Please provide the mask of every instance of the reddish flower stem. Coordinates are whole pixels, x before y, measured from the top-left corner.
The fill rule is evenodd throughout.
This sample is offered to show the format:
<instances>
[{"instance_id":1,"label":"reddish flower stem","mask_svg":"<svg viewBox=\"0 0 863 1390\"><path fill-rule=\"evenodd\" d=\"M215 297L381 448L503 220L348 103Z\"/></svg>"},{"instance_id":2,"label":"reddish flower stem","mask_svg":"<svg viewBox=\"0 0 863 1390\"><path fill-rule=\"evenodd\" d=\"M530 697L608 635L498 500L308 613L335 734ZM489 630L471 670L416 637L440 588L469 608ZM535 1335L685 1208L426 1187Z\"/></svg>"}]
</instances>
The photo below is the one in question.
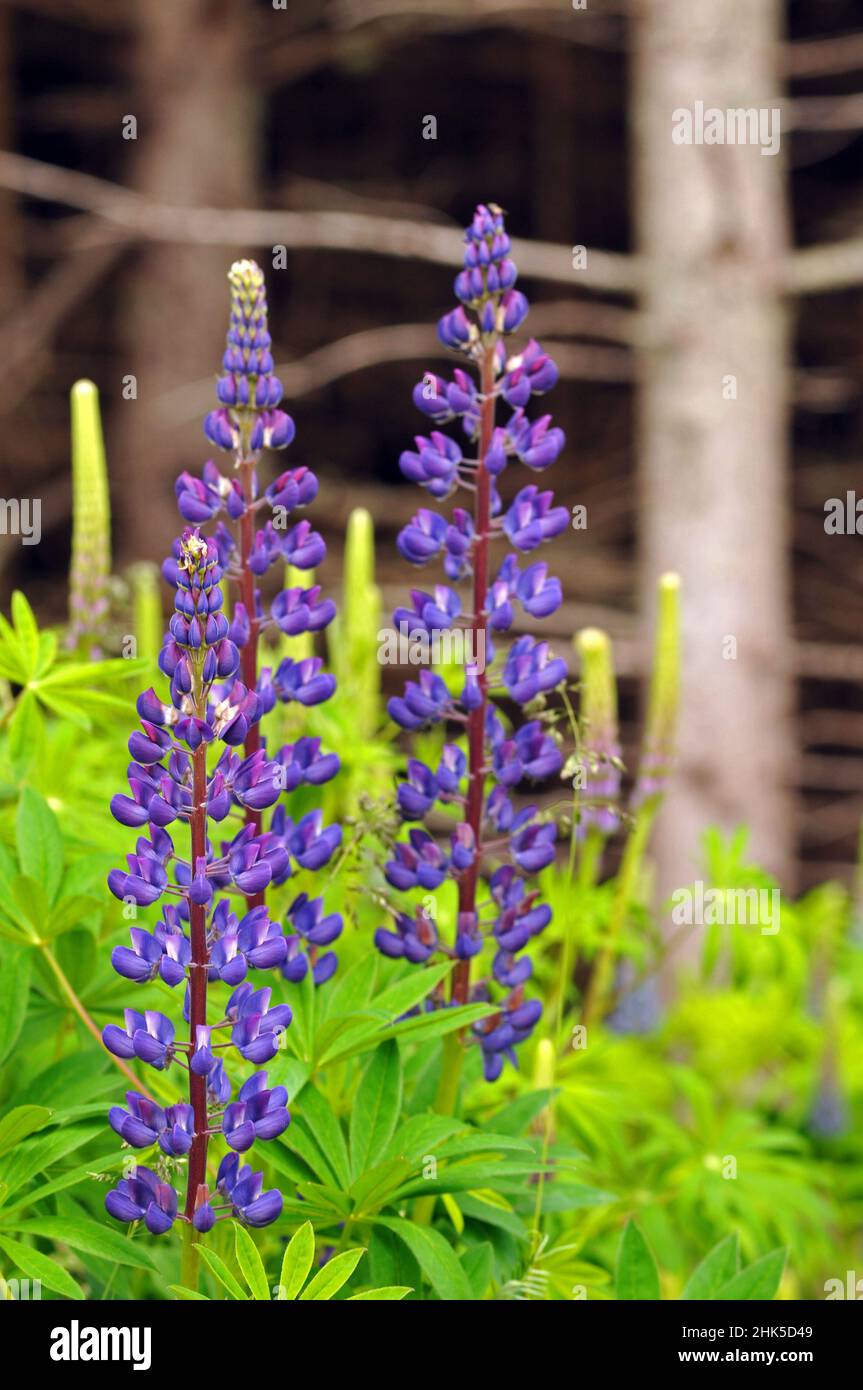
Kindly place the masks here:
<instances>
[{"instance_id":1,"label":"reddish flower stem","mask_svg":"<svg viewBox=\"0 0 863 1390\"><path fill-rule=\"evenodd\" d=\"M208 1143L208 1129L206 1079L189 1070L189 1099L193 1110L195 1135L189 1154L188 1176L185 1215L190 1220L194 1214L198 1187L206 1182L206 1166ZM192 960L190 974L190 1041L193 1052L196 1044L196 1029L207 1022L207 973L208 953L206 939L206 907L201 904L190 903L190 915ZM193 806L191 818L191 853L193 869L197 859L206 855L206 747L203 743L193 753Z\"/></svg>"},{"instance_id":2,"label":"reddish flower stem","mask_svg":"<svg viewBox=\"0 0 863 1390\"><path fill-rule=\"evenodd\" d=\"M491 476L485 466L485 459L490 449L495 424L494 371L494 349L487 348L481 361L481 390L484 398L482 402L474 510L475 537L472 554L474 580L471 627L474 653L484 652L487 623L488 571L490 519ZM459 881L458 913L474 913L482 850L481 834L484 790L485 734L488 676L485 668L477 676L482 697L481 704L468 715L468 764L469 778L466 819L473 831L476 851L473 863ZM468 1002L470 982L470 959L457 962L452 979L452 1001L458 1005ZM483 635L480 647L480 631Z\"/></svg>"}]
</instances>

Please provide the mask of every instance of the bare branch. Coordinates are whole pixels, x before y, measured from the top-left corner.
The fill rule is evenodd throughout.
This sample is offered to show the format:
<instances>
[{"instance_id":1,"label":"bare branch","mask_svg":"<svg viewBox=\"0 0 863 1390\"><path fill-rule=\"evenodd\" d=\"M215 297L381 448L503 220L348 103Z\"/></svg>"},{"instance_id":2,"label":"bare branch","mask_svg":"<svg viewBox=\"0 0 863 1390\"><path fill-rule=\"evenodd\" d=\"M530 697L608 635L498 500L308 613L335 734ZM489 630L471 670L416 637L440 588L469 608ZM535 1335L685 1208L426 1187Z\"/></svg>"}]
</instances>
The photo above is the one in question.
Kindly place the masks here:
<instances>
[{"instance_id":1,"label":"bare branch","mask_svg":"<svg viewBox=\"0 0 863 1390\"><path fill-rule=\"evenodd\" d=\"M22 194L88 211L140 238L169 242L227 246L261 246L356 251L456 266L460 258L460 239L454 229L407 220L333 211L302 212L211 208L184 208L157 203L107 181L0 150L0 185ZM571 248L551 243L515 239L512 248L522 274L529 278L614 293L633 293L639 285L639 268L634 257L591 249L587 252L585 269L573 270Z\"/></svg>"},{"instance_id":2,"label":"bare branch","mask_svg":"<svg viewBox=\"0 0 863 1390\"><path fill-rule=\"evenodd\" d=\"M798 78L822 76L863 70L863 33L842 35L784 45L781 63L783 72L787 77Z\"/></svg>"}]
</instances>

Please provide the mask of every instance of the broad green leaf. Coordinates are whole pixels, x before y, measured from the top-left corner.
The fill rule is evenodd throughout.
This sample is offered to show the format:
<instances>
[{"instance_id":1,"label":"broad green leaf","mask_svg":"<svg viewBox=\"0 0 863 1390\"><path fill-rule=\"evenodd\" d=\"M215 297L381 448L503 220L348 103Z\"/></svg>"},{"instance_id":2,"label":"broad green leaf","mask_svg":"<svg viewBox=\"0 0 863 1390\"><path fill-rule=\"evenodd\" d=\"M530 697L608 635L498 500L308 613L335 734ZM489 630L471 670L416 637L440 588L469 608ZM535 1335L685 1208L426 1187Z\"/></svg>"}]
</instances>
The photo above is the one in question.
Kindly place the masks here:
<instances>
[{"instance_id":1,"label":"broad green leaf","mask_svg":"<svg viewBox=\"0 0 863 1390\"><path fill-rule=\"evenodd\" d=\"M299 1296L300 1301L323 1301L332 1299L334 1295L348 1280L365 1252L361 1247L346 1251L330 1259L309 1283Z\"/></svg>"},{"instance_id":2,"label":"broad green leaf","mask_svg":"<svg viewBox=\"0 0 863 1390\"><path fill-rule=\"evenodd\" d=\"M350 1125L350 1151L352 1176L356 1178L376 1164L384 1152L395 1129L401 1109L402 1097L402 1069L398 1043L388 1041L376 1050L363 1076L352 1107Z\"/></svg>"},{"instance_id":3,"label":"broad green leaf","mask_svg":"<svg viewBox=\"0 0 863 1390\"><path fill-rule=\"evenodd\" d=\"M56 817L42 796L30 787L25 787L21 795L16 822L16 841L22 873L43 886L49 902L53 903L63 872L64 850L62 834Z\"/></svg>"},{"instance_id":4,"label":"broad green leaf","mask_svg":"<svg viewBox=\"0 0 863 1390\"><path fill-rule=\"evenodd\" d=\"M73 1300L83 1300L85 1296L83 1291L73 1278L56 1262L33 1248L0 1234L0 1246L17 1267L29 1278L40 1280L43 1285Z\"/></svg>"},{"instance_id":5,"label":"broad green leaf","mask_svg":"<svg viewBox=\"0 0 863 1390\"><path fill-rule=\"evenodd\" d=\"M370 1289L351 1296L347 1301L400 1301L413 1291L410 1287L390 1286Z\"/></svg>"},{"instance_id":6,"label":"broad green leaf","mask_svg":"<svg viewBox=\"0 0 863 1390\"><path fill-rule=\"evenodd\" d=\"M693 1273L681 1293L681 1300L714 1300L719 1290L734 1277L738 1269L738 1241L736 1233L728 1236L719 1242L707 1255Z\"/></svg>"},{"instance_id":7,"label":"broad green leaf","mask_svg":"<svg viewBox=\"0 0 863 1390\"><path fill-rule=\"evenodd\" d=\"M184 1286L172 1284L168 1286L170 1292L180 1301L210 1301L207 1296L201 1293L190 1289Z\"/></svg>"},{"instance_id":8,"label":"broad green leaf","mask_svg":"<svg viewBox=\"0 0 863 1390\"><path fill-rule=\"evenodd\" d=\"M615 1278L617 1300L658 1300L660 1296L659 1276L651 1251L637 1226L630 1220L625 1228L620 1245Z\"/></svg>"},{"instance_id":9,"label":"broad green leaf","mask_svg":"<svg viewBox=\"0 0 863 1390\"><path fill-rule=\"evenodd\" d=\"M0 1157L10 1151L29 1135L45 1127L52 1117L52 1111L44 1107L35 1105L25 1105L16 1108L7 1113L0 1122Z\"/></svg>"},{"instance_id":10,"label":"broad green leaf","mask_svg":"<svg viewBox=\"0 0 863 1390\"><path fill-rule=\"evenodd\" d=\"M243 1301L248 1298L239 1283L223 1260L207 1245L199 1243L196 1248L200 1257L234 1300Z\"/></svg>"},{"instance_id":11,"label":"broad green leaf","mask_svg":"<svg viewBox=\"0 0 863 1390\"><path fill-rule=\"evenodd\" d=\"M238 1264L255 1300L270 1301L270 1289L262 1259L250 1235L243 1226L235 1221L235 1251Z\"/></svg>"},{"instance_id":12,"label":"broad green leaf","mask_svg":"<svg viewBox=\"0 0 863 1390\"><path fill-rule=\"evenodd\" d=\"M313 1263L315 1248L315 1238L311 1222L305 1222L292 1237L285 1251L280 1274L278 1296L278 1301L294 1301L307 1278Z\"/></svg>"},{"instance_id":13,"label":"broad green leaf","mask_svg":"<svg viewBox=\"0 0 863 1390\"><path fill-rule=\"evenodd\" d=\"M87 1217L62 1218L45 1216L14 1225L10 1228L16 1232L41 1236L47 1239L67 1244L73 1248L95 1256L133 1267L151 1270L156 1268L154 1262L142 1247L117 1231Z\"/></svg>"},{"instance_id":14,"label":"broad green leaf","mask_svg":"<svg viewBox=\"0 0 863 1390\"><path fill-rule=\"evenodd\" d=\"M400 1218L377 1217L377 1223L394 1232L404 1243L418 1262L425 1276L441 1299L449 1301L473 1301L474 1295L468 1278L460 1262L446 1239L435 1228L419 1226L410 1221Z\"/></svg>"},{"instance_id":15,"label":"broad green leaf","mask_svg":"<svg viewBox=\"0 0 863 1390\"><path fill-rule=\"evenodd\" d=\"M11 944L0 952L0 1062L4 1061L14 1047L24 1022L28 1005L32 962L32 951Z\"/></svg>"},{"instance_id":16,"label":"broad green leaf","mask_svg":"<svg viewBox=\"0 0 863 1390\"><path fill-rule=\"evenodd\" d=\"M716 1301L745 1300L750 1301L759 1300L772 1301L779 1287L784 1269L787 1253L784 1248L779 1248L762 1257L736 1275L713 1296Z\"/></svg>"}]
</instances>

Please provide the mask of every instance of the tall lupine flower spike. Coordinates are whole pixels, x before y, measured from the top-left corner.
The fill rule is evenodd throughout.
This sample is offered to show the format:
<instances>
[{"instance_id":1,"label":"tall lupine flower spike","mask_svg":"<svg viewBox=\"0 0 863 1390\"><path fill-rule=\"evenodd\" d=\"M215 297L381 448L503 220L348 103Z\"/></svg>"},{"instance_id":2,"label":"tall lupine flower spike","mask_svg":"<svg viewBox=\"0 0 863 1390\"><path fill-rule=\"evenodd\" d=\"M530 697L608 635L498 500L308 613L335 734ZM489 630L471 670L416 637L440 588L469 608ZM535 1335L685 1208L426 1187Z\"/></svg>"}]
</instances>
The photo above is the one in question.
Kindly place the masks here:
<instances>
[{"instance_id":1,"label":"tall lupine flower spike","mask_svg":"<svg viewBox=\"0 0 863 1390\"><path fill-rule=\"evenodd\" d=\"M516 810L508 794L517 784L554 775L563 763L557 744L536 719L510 731L490 697L494 693L526 706L564 681L567 667L543 643L524 635L511 646L502 666L502 685L493 685L485 661L467 667L461 697L455 701L441 677L426 670L388 705L393 719L408 731L451 720L465 728L466 743L446 743L436 770L412 759L398 798L404 820L418 822L438 801L460 807L460 818L446 848L417 826L398 844L384 874L394 889L432 891L449 877L457 886L457 930L452 944L444 943L426 912L396 911L393 927L378 930L376 944L387 955L422 962L437 952L455 958L451 1003L493 999L500 1009L474 1030L489 1081L499 1077L505 1057L515 1061L514 1045L528 1037L542 1011L538 1001L524 999L532 962L520 953L552 917L524 880L554 859L555 826L538 818L535 806ZM568 526L568 512L535 484L523 485L506 507L497 488L508 465L518 460L538 474L559 455L565 439L546 414L531 422L524 407L555 384L559 372L553 362L532 339L520 353L508 355L504 339L524 322L529 304L519 289L501 209L480 204L465 235L464 267L454 282L460 304L438 324L442 343L461 353L478 370L478 381L459 367L450 382L430 373L415 387L413 400L432 428L401 456L401 471L439 501L463 488L471 499L471 508L456 507L449 518L423 506L397 538L401 555L417 567L441 557L448 581L471 580L472 598L464 602L448 584L413 593L413 607L395 614L422 635L462 625L471 631L470 651L492 657L492 638L510 628L517 608L538 621L555 611L561 601L561 587L539 557L520 569L518 552L532 553ZM471 980L471 962L488 941L494 948L490 977ZM491 542L504 540L512 545L494 571L490 567ZM465 444L442 432L441 425L460 417ZM509 408L504 424L495 420L499 404ZM485 879L489 890L480 902L480 883Z\"/></svg>"},{"instance_id":2,"label":"tall lupine flower spike","mask_svg":"<svg viewBox=\"0 0 863 1390\"><path fill-rule=\"evenodd\" d=\"M159 921L130 929L130 945L115 947L111 962L119 974L139 984L157 979L172 988L183 985L187 1041L162 1012L126 1009L124 1027L109 1025L102 1037L111 1053L167 1071L180 1067L188 1074L188 1100L162 1108L134 1090L109 1116L113 1128L131 1147L155 1149L151 1161L107 1195L106 1209L120 1221L142 1220L153 1234L169 1230L178 1217L202 1234L225 1214L259 1227L280 1215L281 1194L262 1191L261 1175L239 1165L236 1155L281 1133L289 1121L285 1088L268 1086L266 1071L255 1071L234 1091L223 1057L229 1048L255 1067L273 1059L292 1012L248 978L251 972L278 969L293 982L310 972L318 985L333 975L337 959L329 947L343 929L339 914L324 914L322 899L297 894L283 926L269 917L264 892L301 870L325 867L340 842L340 827L323 825L320 811L310 811L295 824L279 805L265 830L262 815L299 784L320 785L338 772L338 758L321 750L318 739L302 738L270 755L259 725L279 695L305 706L329 698L334 684L315 657L283 660L275 673L257 670L257 635L271 625L297 636L325 626L335 611L314 585L290 587L265 608L255 582L272 563L307 571L324 556L323 542L305 521L286 523L293 509L310 501L318 491L315 476L302 466L283 474L259 498L255 471L262 447L282 447L293 435L293 424L278 407L282 392L272 368L262 274L252 262L240 262L231 270L232 312L219 396L222 405L207 421L207 435L234 452L238 477L226 478L209 462L199 478L182 473L175 491L187 526L162 570L174 588L174 611L158 664L170 685L166 703L150 688L137 701L142 726L130 736L129 795L115 795L110 808L117 821L143 831L124 869L109 874L111 892L138 909L160 904ZM209 827L239 810L246 823L238 833L215 844ZM216 1138L228 1145L211 1189L207 1173L209 1143ZM207 995L217 984L228 987L228 1000L211 1023ZM189 1165L182 1212L173 1176L180 1160ZM240 593L229 620L224 610L223 582L234 581ZM254 519L266 507L272 515L256 532ZM218 518L213 536L202 534L201 523ZM174 841L188 826L188 848Z\"/></svg>"},{"instance_id":3,"label":"tall lupine flower spike","mask_svg":"<svg viewBox=\"0 0 863 1390\"><path fill-rule=\"evenodd\" d=\"M73 504L73 527L70 575L70 617L66 644L98 659L108 619L111 560L110 507L98 388L90 380L78 380L70 392L71 414Z\"/></svg>"}]
</instances>

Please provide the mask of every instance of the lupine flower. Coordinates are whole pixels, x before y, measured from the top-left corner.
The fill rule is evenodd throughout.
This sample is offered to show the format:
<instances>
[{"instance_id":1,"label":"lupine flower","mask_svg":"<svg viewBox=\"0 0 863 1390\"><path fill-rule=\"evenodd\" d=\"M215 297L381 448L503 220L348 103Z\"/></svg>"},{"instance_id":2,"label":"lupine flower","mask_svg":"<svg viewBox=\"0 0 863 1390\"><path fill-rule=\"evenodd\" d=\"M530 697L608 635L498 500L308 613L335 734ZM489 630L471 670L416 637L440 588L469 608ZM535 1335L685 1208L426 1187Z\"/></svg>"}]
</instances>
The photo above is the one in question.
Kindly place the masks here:
<instances>
[{"instance_id":1,"label":"lupine flower","mask_svg":"<svg viewBox=\"0 0 863 1390\"><path fill-rule=\"evenodd\" d=\"M308 521L290 515L316 498L318 481L305 466L284 470L260 496L257 477L261 449L288 447L295 425L281 407L282 386L274 374L263 275L252 261L241 261L230 270L231 314L216 407L204 422L208 440L235 455L229 474L209 460L198 477L185 470L176 481L177 505L186 526L162 568L174 591L174 610L157 664L169 683L165 700L150 688L137 700L141 726L130 735L129 795L114 796L110 810L120 823L143 831L124 867L113 870L107 879L114 896L143 909L160 901L161 917L154 927L132 926L129 945L115 946L111 961L120 975L138 985L157 979L183 988L187 1042L180 1039L170 1018L152 1010L125 1010L125 1026L108 1025L104 1045L118 1057L137 1060L162 1071L188 1069L190 1099L163 1108L134 1090L109 1116L113 1129L133 1148L157 1146L166 1160L187 1157L188 1181L182 1218L202 1233L227 1214L257 1228L277 1218L283 1203L278 1191L263 1193L261 1177L230 1154L222 1160L215 1183L220 1203L211 1203L207 1175L208 1145L216 1136L237 1152L276 1138L290 1122L285 1087L268 1087L265 1072L254 1072L234 1093L225 1057L229 1048L253 1066L274 1058L292 1011L246 979L250 972L277 970L295 980L300 962L320 985L334 973L338 959L329 946L341 932L341 917L325 914L322 898L296 897L284 927L268 914L263 894L298 872L326 866L341 841L340 826L324 826L320 811L310 810L295 824L280 804L266 827L262 817L288 790L325 783L338 772L338 759L310 737L270 752L260 725L279 699L308 706L329 699L336 683L315 656L258 672L258 637L269 625L291 635L316 633L332 621L336 608L315 583L293 584L265 605L257 581L274 564L307 571L321 563L325 543ZM155 1235L168 1231L179 1214L178 1196L163 1172L142 1168L107 1195L106 1210L119 1221L142 1220ZM208 1024L207 991L222 984L231 990L221 1023ZM218 844L210 826L239 811L244 825ZM237 585L230 622L224 614L224 584Z\"/></svg>"},{"instance_id":2,"label":"lupine flower","mask_svg":"<svg viewBox=\"0 0 863 1390\"><path fill-rule=\"evenodd\" d=\"M403 820L412 824L383 867L386 880L396 892L433 891L450 878L458 888L456 937L449 946L424 911L393 910L392 924L377 930L374 941L383 954L421 964L439 953L455 959L451 1003L494 1002L495 1013L472 1031L483 1052L485 1075L493 1081L540 1017L541 1004L523 997L531 962L519 954L548 923L552 913L526 886L524 879L554 860L556 827L529 807L516 809L507 792L527 779L541 781L559 772L563 761L556 741L536 719L510 729L490 699L494 692L522 706L550 693L567 678L566 664L542 641L524 634L503 655L500 686L486 670L468 665L458 699L438 673L425 669L388 703L390 716L409 733L448 721L467 726L467 749L456 742L445 743L437 769L411 757L396 796ZM562 601L561 585L541 559L521 570L518 552L533 552L569 526L569 512L532 482L504 504L500 493L515 462L541 472L559 456L565 440L548 415L529 420L524 407L556 384L557 366L533 339L514 355L505 350L504 338L522 324L528 309L526 298L515 286L517 276L500 208L480 204L465 234L464 265L454 284L460 304L440 321L439 338L479 368L479 382L459 368L451 381L430 373L414 388L414 403L433 428L400 457L401 472L441 500L463 487L473 493L474 508L455 507L449 517L423 506L398 536L398 552L414 566L441 559L449 584L473 580L470 600L443 583L412 591L410 607L397 608L393 622L427 633L466 626L484 639L484 652L493 660L491 637L508 632L519 613L539 622L554 612ZM446 846L419 824L440 802L457 804L462 812ZM494 949L490 978L471 981L471 963L489 942ZM511 544L495 574L489 570L489 539L496 535ZM459 418L468 445L458 442L439 428ZM500 398L510 410L505 424L495 424L494 412ZM489 880L489 902L477 891L482 878Z\"/></svg>"}]
</instances>

